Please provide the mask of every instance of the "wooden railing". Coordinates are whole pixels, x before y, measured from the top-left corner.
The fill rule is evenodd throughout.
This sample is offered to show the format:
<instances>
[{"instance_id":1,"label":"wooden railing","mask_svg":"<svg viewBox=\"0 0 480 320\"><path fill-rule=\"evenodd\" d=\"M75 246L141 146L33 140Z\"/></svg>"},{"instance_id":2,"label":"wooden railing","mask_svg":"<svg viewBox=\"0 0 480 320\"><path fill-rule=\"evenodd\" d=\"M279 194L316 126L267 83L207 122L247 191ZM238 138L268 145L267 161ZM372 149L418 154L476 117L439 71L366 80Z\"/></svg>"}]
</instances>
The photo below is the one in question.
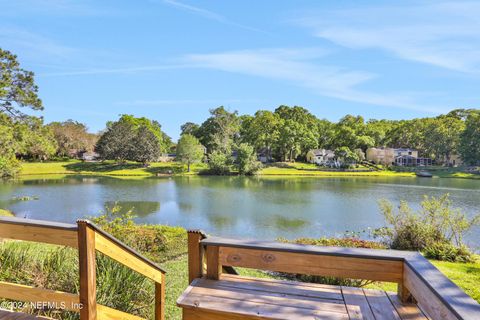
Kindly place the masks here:
<instances>
[{"instance_id":1,"label":"wooden railing","mask_svg":"<svg viewBox=\"0 0 480 320\"><path fill-rule=\"evenodd\" d=\"M0 239L8 239L38 242L78 248L79 256L79 267L80 291L79 295L63 292L5 282L0 282L0 298L29 302L40 302L60 306L67 310L79 312L81 320L107 319L124 320L142 319L142 318L105 306L96 303L96 250L106 255L129 268L155 281L155 320L165 320L165 271L152 262L87 220L77 220L77 225L16 218L9 218L1 217L0 222Z\"/></svg>"},{"instance_id":2,"label":"wooden railing","mask_svg":"<svg viewBox=\"0 0 480 320\"><path fill-rule=\"evenodd\" d=\"M397 283L399 298L405 302L411 300L415 301L432 319L456 319L480 319L480 305L446 277L419 253L402 251L352 248L327 247L269 242L235 240L213 237L207 237L199 231L189 231L188 241L189 253L189 276L190 282L196 278L205 277L215 280L220 278L221 274L227 268L242 267L289 273L371 280Z\"/></svg>"}]
</instances>

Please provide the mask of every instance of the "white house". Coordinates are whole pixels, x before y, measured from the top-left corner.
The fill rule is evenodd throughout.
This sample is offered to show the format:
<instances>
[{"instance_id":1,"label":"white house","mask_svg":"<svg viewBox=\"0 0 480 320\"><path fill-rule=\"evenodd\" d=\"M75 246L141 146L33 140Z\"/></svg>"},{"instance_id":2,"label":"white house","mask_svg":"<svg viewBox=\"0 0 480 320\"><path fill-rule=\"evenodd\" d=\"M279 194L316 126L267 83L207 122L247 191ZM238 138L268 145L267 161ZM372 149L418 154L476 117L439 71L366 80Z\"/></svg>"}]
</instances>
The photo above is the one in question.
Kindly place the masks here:
<instances>
[{"instance_id":1,"label":"white house","mask_svg":"<svg viewBox=\"0 0 480 320\"><path fill-rule=\"evenodd\" d=\"M311 149L307 154L306 158L308 162L317 164L318 165L330 165L335 163L336 161L336 157L334 151L325 149Z\"/></svg>"}]
</instances>

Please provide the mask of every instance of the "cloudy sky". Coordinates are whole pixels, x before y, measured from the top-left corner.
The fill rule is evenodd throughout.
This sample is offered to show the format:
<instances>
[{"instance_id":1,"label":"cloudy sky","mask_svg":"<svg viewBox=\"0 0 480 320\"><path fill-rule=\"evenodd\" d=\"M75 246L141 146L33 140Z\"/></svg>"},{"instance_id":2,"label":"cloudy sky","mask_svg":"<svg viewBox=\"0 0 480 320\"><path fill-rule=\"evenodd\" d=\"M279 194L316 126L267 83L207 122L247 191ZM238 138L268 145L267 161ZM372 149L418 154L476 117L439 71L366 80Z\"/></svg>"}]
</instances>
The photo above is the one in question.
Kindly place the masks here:
<instances>
[{"instance_id":1,"label":"cloudy sky","mask_svg":"<svg viewBox=\"0 0 480 320\"><path fill-rule=\"evenodd\" d=\"M258 109L273 109L281 104L305 106L319 117L335 121L345 114L360 114L368 118L386 118L395 119L437 115L459 107L479 108L480 102L480 2L450 1L271 1L115 0L108 1L40 0L0 0L0 47L16 53L23 67L35 72L45 110L42 114L47 122L72 118L84 122L95 132L104 128L105 122L125 113L157 119L173 138L178 138L179 126L186 121L202 122L208 115L208 109L223 105L232 110L252 114Z\"/></svg>"}]
</instances>

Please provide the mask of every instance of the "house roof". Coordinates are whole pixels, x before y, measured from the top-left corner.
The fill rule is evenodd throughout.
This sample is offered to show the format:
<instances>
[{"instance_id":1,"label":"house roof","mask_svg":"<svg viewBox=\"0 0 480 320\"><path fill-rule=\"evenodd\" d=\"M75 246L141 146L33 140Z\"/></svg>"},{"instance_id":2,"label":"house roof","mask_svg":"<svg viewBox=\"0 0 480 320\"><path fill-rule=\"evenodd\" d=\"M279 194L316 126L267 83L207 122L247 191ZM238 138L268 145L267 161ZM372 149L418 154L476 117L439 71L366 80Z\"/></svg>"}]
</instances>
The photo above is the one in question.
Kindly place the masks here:
<instances>
[{"instance_id":1,"label":"house roof","mask_svg":"<svg viewBox=\"0 0 480 320\"><path fill-rule=\"evenodd\" d=\"M311 152L316 156L320 156L333 155L335 154L334 151L326 149L313 149L309 151Z\"/></svg>"}]
</instances>

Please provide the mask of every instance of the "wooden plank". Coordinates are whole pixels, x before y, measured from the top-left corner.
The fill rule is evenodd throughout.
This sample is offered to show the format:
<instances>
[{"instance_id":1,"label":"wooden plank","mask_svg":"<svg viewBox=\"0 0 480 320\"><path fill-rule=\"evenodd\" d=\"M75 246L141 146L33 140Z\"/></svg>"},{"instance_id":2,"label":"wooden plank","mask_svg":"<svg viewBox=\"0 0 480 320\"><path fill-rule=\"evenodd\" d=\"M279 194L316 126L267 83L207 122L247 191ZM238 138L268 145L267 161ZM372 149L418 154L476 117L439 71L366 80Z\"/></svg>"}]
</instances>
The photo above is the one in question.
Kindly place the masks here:
<instances>
[{"instance_id":1,"label":"wooden plank","mask_svg":"<svg viewBox=\"0 0 480 320\"><path fill-rule=\"evenodd\" d=\"M426 311L427 315L434 319L438 317L445 319L478 319L480 312L480 305L456 285L419 253L416 256L406 259L404 271L405 284L416 300L422 310Z\"/></svg>"},{"instance_id":2,"label":"wooden plank","mask_svg":"<svg viewBox=\"0 0 480 320\"><path fill-rule=\"evenodd\" d=\"M399 315L402 320L428 320L427 318L415 303L402 303L398 295L390 292L385 292L393 305L397 311Z\"/></svg>"},{"instance_id":3,"label":"wooden plank","mask_svg":"<svg viewBox=\"0 0 480 320\"><path fill-rule=\"evenodd\" d=\"M183 313L182 320L247 320L249 319L242 315L236 315L228 314L228 315L217 313L200 310L188 309L183 309ZM255 319L259 319L258 317L256 318L252 318Z\"/></svg>"},{"instance_id":4,"label":"wooden plank","mask_svg":"<svg viewBox=\"0 0 480 320\"><path fill-rule=\"evenodd\" d=\"M265 292L269 292L284 295L288 294L319 299L325 299L343 301L343 299L340 287L324 285L304 283L293 281L285 281L270 279L258 279L240 276L233 276L222 274L218 283L219 286L226 287L230 287L249 290L254 290L261 294Z\"/></svg>"},{"instance_id":5,"label":"wooden plank","mask_svg":"<svg viewBox=\"0 0 480 320\"><path fill-rule=\"evenodd\" d=\"M0 223L0 238L7 239L29 241L52 244L72 247L77 248L78 244L77 231L69 229L52 228L27 225L12 224Z\"/></svg>"},{"instance_id":6,"label":"wooden plank","mask_svg":"<svg viewBox=\"0 0 480 320\"><path fill-rule=\"evenodd\" d=\"M195 278L201 278L203 274L203 250L201 244L200 246L200 242L204 236L199 232L188 231L188 259L189 281L190 284Z\"/></svg>"},{"instance_id":7,"label":"wooden plank","mask_svg":"<svg viewBox=\"0 0 480 320\"><path fill-rule=\"evenodd\" d=\"M236 267L243 267L273 271L335 277L372 280L376 281L401 282L403 278L403 263L399 261L378 260L358 258L338 257L332 256L310 255L299 253L284 252L225 247L220 247L220 264Z\"/></svg>"},{"instance_id":8,"label":"wooden plank","mask_svg":"<svg viewBox=\"0 0 480 320\"><path fill-rule=\"evenodd\" d=\"M162 283L162 272L156 269L147 263L137 256L125 250L121 247L115 242L103 235L98 232L95 232L95 248L99 251L122 264L135 271L153 280L158 283Z\"/></svg>"},{"instance_id":9,"label":"wooden plank","mask_svg":"<svg viewBox=\"0 0 480 320\"><path fill-rule=\"evenodd\" d=\"M321 246L298 244L285 243L265 241L235 239L231 239L216 237L208 237L202 241L202 244L224 247L248 249L274 251L296 253L302 253L312 255L319 255L323 256L327 255L331 256L344 257L361 258L378 260L403 261L407 258L412 256L416 256L417 252L412 252L396 250L368 249L366 248L352 248L325 246Z\"/></svg>"},{"instance_id":10,"label":"wooden plank","mask_svg":"<svg viewBox=\"0 0 480 320\"><path fill-rule=\"evenodd\" d=\"M350 319L359 320L376 320L371 310L362 288L346 287L342 287L343 296L345 303Z\"/></svg>"},{"instance_id":11,"label":"wooden plank","mask_svg":"<svg viewBox=\"0 0 480 320\"><path fill-rule=\"evenodd\" d=\"M411 293L423 310L433 319L456 320L462 318L458 318L439 298L411 268L410 266L406 265L404 269L404 281L405 285ZM473 317L466 317L465 319L476 319Z\"/></svg>"},{"instance_id":12,"label":"wooden plank","mask_svg":"<svg viewBox=\"0 0 480 320\"><path fill-rule=\"evenodd\" d=\"M199 295L190 292L178 305L184 308L192 310L194 315L200 315L204 312L219 314L218 318L207 318L210 319L289 319L301 320L324 319L337 319L348 320L348 315L345 309L344 313L337 312L333 312L322 310L316 310L283 306L273 305L241 300L224 298L211 296ZM191 319L201 319L200 317Z\"/></svg>"},{"instance_id":13,"label":"wooden plank","mask_svg":"<svg viewBox=\"0 0 480 320\"><path fill-rule=\"evenodd\" d=\"M286 306L291 307L336 312L345 313L345 306L343 301L336 300L322 299L302 296L298 296L294 294L290 294L270 292L261 292L254 290L244 289L236 287L226 287L222 286L222 281L209 280L205 279L198 279L193 282L192 287L191 294L193 294L231 299L254 302L264 304L276 305L282 308Z\"/></svg>"},{"instance_id":14,"label":"wooden plank","mask_svg":"<svg viewBox=\"0 0 480 320\"><path fill-rule=\"evenodd\" d=\"M207 246L206 248L206 252L207 268L206 277L209 279L215 280L219 279L220 276L222 271L222 268L219 257L219 252L220 248L215 246Z\"/></svg>"},{"instance_id":15,"label":"wooden plank","mask_svg":"<svg viewBox=\"0 0 480 320\"><path fill-rule=\"evenodd\" d=\"M5 282L0 282L0 297L13 300L29 302L42 302L48 303L52 306L55 306L59 309L64 309L72 311L79 311L80 300L78 295L64 292L29 286Z\"/></svg>"},{"instance_id":16,"label":"wooden plank","mask_svg":"<svg viewBox=\"0 0 480 320\"><path fill-rule=\"evenodd\" d=\"M155 282L155 320L163 320L165 319L165 315L166 293L166 285L165 276L166 275L162 274L162 282L160 283Z\"/></svg>"},{"instance_id":17,"label":"wooden plank","mask_svg":"<svg viewBox=\"0 0 480 320\"><path fill-rule=\"evenodd\" d=\"M376 320L401 320L396 310L385 293L384 291L368 289L363 289L365 295L372 312Z\"/></svg>"},{"instance_id":18,"label":"wooden plank","mask_svg":"<svg viewBox=\"0 0 480 320\"><path fill-rule=\"evenodd\" d=\"M23 313L18 312L14 312L6 310L0 309L0 319L3 320L52 320L52 318L50 318Z\"/></svg>"},{"instance_id":19,"label":"wooden plank","mask_svg":"<svg viewBox=\"0 0 480 320\"><path fill-rule=\"evenodd\" d=\"M97 307L97 319L100 320L144 320L143 318L123 312L103 305L98 304Z\"/></svg>"},{"instance_id":20,"label":"wooden plank","mask_svg":"<svg viewBox=\"0 0 480 320\"><path fill-rule=\"evenodd\" d=\"M80 318L83 320L97 320L96 287L96 268L95 235L95 231L90 227L86 221L78 221L78 228L79 267L80 277L80 302L82 303L82 307L80 311Z\"/></svg>"}]
</instances>

